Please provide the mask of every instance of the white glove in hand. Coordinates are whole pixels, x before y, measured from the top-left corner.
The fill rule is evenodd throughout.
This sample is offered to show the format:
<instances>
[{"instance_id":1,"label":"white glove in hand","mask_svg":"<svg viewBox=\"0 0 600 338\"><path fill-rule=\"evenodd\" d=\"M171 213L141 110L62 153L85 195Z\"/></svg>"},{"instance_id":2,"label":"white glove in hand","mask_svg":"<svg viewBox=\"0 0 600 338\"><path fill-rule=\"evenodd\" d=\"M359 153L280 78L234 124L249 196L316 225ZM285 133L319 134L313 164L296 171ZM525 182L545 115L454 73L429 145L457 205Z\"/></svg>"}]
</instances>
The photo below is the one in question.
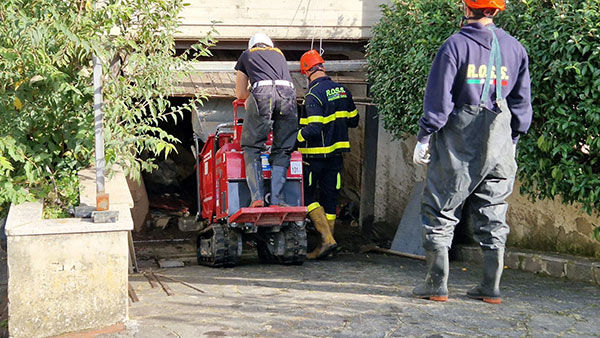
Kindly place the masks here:
<instances>
[{"instance_id":1,"label":"white glove in hand","mask_svg":"<svg viewBox=\"0 0 600 338\"><path fill-rule=\"evenodd\" d=\"M430 162L430 154L428 153L429 149L429 143L423 143L417 142L417 143L414 150L413 158L413 162L418 165L422 165L426 164Z\"/></svg>"}]
</instances>

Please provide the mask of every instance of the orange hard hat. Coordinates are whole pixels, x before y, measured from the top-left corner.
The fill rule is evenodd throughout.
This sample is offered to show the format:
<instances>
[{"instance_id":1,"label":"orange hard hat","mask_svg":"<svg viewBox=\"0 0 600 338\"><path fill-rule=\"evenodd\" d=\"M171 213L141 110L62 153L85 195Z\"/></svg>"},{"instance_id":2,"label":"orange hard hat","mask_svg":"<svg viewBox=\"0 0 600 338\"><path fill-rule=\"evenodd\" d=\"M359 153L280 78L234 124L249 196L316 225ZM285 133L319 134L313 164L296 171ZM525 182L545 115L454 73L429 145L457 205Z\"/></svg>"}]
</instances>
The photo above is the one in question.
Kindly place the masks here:
<instances>
[{"instance_id":1,"label":"orange hard hat","mask_svg":"<svg viewBox=\"0 0 600 338\"><path fill-rule=\"evenodd\" d=\"M469 7L475 9L485 9L489 8L493 9L497 9L501 11L505 10L505 0L464 0L465 4Z\"/></svg>"},{"instance_id":2,"label":"orange hard hat","mask_svg":"<svg viewBox=\"0 0 600 338\"><path fill-rule=\"evenodd\" d=\"M314 67L316 65L325 63L324 62L324 61L320 54L315 50L309 50L303 54L300 60L300 65L301 73L306 75L310 69Z\"/></svg>"}]
</instances>

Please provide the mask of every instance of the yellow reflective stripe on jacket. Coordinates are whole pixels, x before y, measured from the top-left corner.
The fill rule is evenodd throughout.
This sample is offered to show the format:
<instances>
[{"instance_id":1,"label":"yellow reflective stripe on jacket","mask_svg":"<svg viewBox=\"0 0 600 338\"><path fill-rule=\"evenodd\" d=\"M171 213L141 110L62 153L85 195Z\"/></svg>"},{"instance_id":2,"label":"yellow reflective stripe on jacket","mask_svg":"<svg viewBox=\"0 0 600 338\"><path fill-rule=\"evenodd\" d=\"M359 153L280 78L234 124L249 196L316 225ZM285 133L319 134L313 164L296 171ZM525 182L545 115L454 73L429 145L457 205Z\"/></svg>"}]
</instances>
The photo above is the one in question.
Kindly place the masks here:
<instances>
[{"instance_id":1,"label":"yellow reflective stripe on jacket","mask_svg":"<svg viewBox=\"0 0 600 338\"><path fill-rule=\"evenodd\" d=\"M335 143L333 145L326 147L318 147L302 148L298 148L299 151L303 154L326 154L331 153L338 149L341 149L350 148L350 142L348 141L343 141Z\"/></svg>"},{"instance_id":2,"label":"yellow reflective stripe on jacket","mask_svg":"<svg viewBox=\"0 0 600 338\"><path fill-rule=\"evenodd\" d=\"M350 112L346 111L338 111L326 117L320 116L310 116L306 118L300 118L300 125L307 125L310 123L321 123L326 124L331 122L338 118L351 118L355 117L358 113L356 109Z\"/></svg>"},{"instance_id":3,"label":"yellow reflective stripe on jacket","mask_svg":"<svg viewBox=\"0 0 600 338\"><path fill-rule=\"evenodd\" d=\"M320 207L320 203L319 202L315 202L308 205L307 209L307 213L308 211L309 213L319 207Z\"/></svg>"},{"instance_id":4,"label":"yellow reflective stripe on jacket","mask_svg":"<svg viewBox=\"0 0 600 338\"><path fill-rule=\"evenodd\" d=\"M305 142L305 140L301 133L301 130L299 130L297 136L297 140L300 142Z\"/></svg>"},{"instance_id":5,"label":"yellow reflective stripe on jacket","mask_svg":"<svg viewBox=\"0 0 600 338\"><path fill-rule=\"evenodd\" d=\"M300 124L303 125L307 125L310 123L323 123L324 120L323 116L316 115L314 116L310 116L306 118L301 118L300 120Z\"/></svg>"},{"instance_id":6,"label":"yellow reflective stripe on jacket","mask_svg":"<svg viewBox=\"0 0 600 338\"><path fill-rule=\"evenodd\" d=\"M336 214L326 214L326 216L327 220L331 221L332 220L336 220Z\"/></svg>"}]
</instances>

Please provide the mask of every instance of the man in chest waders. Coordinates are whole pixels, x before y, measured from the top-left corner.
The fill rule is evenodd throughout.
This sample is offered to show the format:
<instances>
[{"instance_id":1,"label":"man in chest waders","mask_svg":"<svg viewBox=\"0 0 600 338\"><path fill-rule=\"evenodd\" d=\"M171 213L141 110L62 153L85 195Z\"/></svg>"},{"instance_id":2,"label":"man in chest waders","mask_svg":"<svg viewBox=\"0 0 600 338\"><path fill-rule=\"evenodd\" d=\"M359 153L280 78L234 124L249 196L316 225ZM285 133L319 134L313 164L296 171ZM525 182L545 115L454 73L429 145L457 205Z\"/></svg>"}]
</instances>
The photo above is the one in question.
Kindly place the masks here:
<instances>
[{"instance_id":1,"label":"man in chest waders","mask_svg":"<svg viewBox=\"0 0 600 338\"><path fill-rule=\"evenodd\" d=\"M236 98L241 99L246 99L246 114L242 131L241 144L244 154L246 178L251 196L250 207L265 207L262 165L260 156L266 149L265 145L269 132L273 129L273 141L269 158L269 162L271 166L271 191L270 204L276 206L285 205L285 197L283 191L292 151L295 145L298 127L296 94L286 60L281 50L275 48L270 38L266 34L256 33L249 41L248 49L243 52L235 67L237 71L236 84ZM250 90L247 88L250 81Z\"/></svg>"},{"instance_id":2,"label":"man in chest waders","mask_svg":"<svg viewBox=\"0 0 600 338\"><path fill-rule=\"evenodd\" d=\"M438 301L446 301L448 297L447 283L449 270L448 251L451 245L454 231L466 201L473 219L474 237L483 250L484 264L483 278L480 284L466 292L469 297L496 304L501 302L499 285L503 267L504 250L509 228L506 222L507 204L505 200L511 194L517 168L515 157L516 145L520 135L527 132L532 118L528 57L524 48L518 41L493 24L493 17L505 8L505 0L463 0L466 24L446 41L438 51L429 75L424 100L424 113L419 122L418 142L414 152L413 161L420 165L428 163L426 181L421 203L421 220L423 227L423 241L428 269L426 280L412 291L416 297Z\"/></svg>"}]
</instances>

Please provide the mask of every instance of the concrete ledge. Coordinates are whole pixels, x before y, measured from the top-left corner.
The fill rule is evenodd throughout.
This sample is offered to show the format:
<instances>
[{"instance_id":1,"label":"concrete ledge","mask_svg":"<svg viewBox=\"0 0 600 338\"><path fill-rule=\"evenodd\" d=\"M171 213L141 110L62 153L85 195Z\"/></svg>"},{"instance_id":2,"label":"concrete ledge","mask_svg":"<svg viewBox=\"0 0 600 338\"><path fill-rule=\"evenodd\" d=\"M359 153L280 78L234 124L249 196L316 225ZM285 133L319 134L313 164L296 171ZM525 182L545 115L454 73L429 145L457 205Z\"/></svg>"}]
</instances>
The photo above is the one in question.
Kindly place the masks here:
<instances>
[{"instance_id":1,"label":"concrete ledge","mask_svg":"<svg viewBox=\"0 0 600 338\"><path fill-rule=\"evenodd\" d=\"M42 213L43 203L39 201L35 202L28 202L18 205L11 206L6 225L6 236L50 235L48 234L67 234L116 231L125 231L133 229L133 222L130 216L130 212L129 207L122 205L113 206L110 210L118 210L120 216L118 221L114 223L94 223L91 218L41 219Z\"/></svg>"},{"instance_id":2,"label":"concrete ledge","mask_svg":"<svg viewBox=\"0 0 600 338\"><path fill-rule=\"evenodd\" d=\"M600 261L596 261L588 258L568 255L543 253L533 251L507 248L505 255L505 266L511 269L516 269L545 275L554 277L565 278L572 280L594 283L600 286ZM458 259L464 261L469 261L478 264L482 264L483 258L481 250L478 246L456 246Z\"/></svg>"},{"instance_id":3,"label":"concrete ledge","mask_svg":"<svg viewBox=\"0 0 600 338\"><path fill-rule=\"evenodd\" d=\"M110 210L119 211L119 220L115 223L93 223L91 219L72 218L68 219L42 219L42 202L32 202L11 206L6 225L9 278L8 285L9 311L9 333L11 337L45 337L114 325L128 320L128 231L134 229L130 211L133 203L123 172L117 171L113 178L107 182L106 187L111 199ZM82 203L95 206L95 175L89 175L94 169L88 169L86 174L80 175Z\"/></svg>"}]
</instances>

